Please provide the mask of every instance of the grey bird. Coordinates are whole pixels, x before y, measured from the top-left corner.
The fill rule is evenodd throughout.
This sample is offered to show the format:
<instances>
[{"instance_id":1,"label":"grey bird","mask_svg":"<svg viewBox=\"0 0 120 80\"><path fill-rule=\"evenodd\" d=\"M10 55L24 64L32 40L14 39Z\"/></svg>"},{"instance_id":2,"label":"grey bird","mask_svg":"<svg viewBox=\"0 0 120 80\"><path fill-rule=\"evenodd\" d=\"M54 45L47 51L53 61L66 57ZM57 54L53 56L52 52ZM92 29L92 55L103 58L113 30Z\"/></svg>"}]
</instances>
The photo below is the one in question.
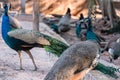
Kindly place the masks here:
<instances>
[{"instance_id":1,"label":"grey bird","mask_svg":"<svg viewBox=\"0 0 120 80\"><path fill-rule=\"evenodd\" d=\"M112 61L117 59L120 55L120 36L116 36L114 37L110 40L109 41L105 47L105 49L103 50L108 51L110 60L111 63Z\"/></svg>"},{"instance_id":2,"label":"grey bird","mask_svg":"<svg viewBox=\"0 0 120 80\"><path fill-rule=\"evenodd\" d=\"M83 79L86 74L87 73L96 66L98 57L99 57L99 48L97 44L91 41L83 41L78 43L77 43L71 46L63 52L59 59L57 61L52 68L45 78L44 80L83 80Z\"/></svg>"},{"instance_id":3,"label":"grey bird","mask_svg":"<svg viewBox=\"0 0 120 80\"><path fill-rule=\"evenodd\" d=\"M70 11L71 12L70 8L68 8L67 11L64 16L61 16L63 17L59 20L58 24L54 24L53 22L50 22L50 26L54 31L58 33L65 32L69 30L70 30L69 24L70 24L71 15Z\"/></svg>"}]
</instances>

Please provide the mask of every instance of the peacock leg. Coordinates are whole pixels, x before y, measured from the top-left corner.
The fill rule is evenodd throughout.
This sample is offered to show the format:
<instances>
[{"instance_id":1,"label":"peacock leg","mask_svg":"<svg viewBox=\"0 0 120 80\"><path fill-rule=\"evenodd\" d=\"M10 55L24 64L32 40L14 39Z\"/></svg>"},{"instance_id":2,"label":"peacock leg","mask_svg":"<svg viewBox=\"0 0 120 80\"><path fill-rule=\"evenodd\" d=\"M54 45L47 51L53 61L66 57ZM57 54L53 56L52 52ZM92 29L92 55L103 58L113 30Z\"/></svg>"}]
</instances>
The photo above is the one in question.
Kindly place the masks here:
<instances>
[{"instance_id":1,"label":"peacock leg","mask_svg":"<svg viewBox=\"0 0 120 80\"><path fill-rule=\"evenodd\" d=\"M28 50L26 51L25 51L29 56L31 58L35 68L34 71L37 71L37 67L35 63L34 59L30 51Z\"/></svg>"},{"instance_id":2,"label":"peacock leg","mask_svg":"<svg viewBox=\"0 0 120 80\"><path fill-rule=\"evenodd\" d=\"M19 55L20 63L20 69L23 70L24 70L22 66L22 56L21 51L17 51L18 55Z\"/></svg>"}]
</instances>

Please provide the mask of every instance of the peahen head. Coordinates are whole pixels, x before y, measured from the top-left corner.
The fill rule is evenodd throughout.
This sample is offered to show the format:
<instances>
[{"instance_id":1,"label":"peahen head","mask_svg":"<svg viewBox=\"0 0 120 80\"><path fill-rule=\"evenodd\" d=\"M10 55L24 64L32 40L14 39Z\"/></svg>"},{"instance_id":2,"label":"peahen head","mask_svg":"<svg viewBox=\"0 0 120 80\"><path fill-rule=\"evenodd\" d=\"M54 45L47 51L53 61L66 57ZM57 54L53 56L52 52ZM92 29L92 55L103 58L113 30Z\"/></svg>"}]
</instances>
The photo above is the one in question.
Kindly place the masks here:
<instances>
[{"instance_id":1,"label":"peahen head","mask_svg":"<svg viewBox=\"0 0 120 80\"><path fill-rule=\"evenodd\" d=\"M5 15L8 15L8 8L7 4L4 4L4 9Z\"/></svg>"},{"instance_id":2,"label":"peahen head","mask_svg":"<svg viewBox=\"0 0 120 80\"><path fill-rule=\"evenodd\" d=\"M68 15L71 16L71 12L70 8L68 8L66 14L70 14Z\"/></svg>"}]
</instances>

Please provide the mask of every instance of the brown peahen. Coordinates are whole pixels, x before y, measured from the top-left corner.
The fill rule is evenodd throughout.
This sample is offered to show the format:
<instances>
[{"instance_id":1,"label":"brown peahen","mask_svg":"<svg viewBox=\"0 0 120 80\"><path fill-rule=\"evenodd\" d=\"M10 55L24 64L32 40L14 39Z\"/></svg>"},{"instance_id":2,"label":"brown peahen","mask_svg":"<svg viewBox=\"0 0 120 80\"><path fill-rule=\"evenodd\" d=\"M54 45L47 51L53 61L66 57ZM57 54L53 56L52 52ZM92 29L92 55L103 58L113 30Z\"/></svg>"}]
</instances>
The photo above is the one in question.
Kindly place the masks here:
<instances>
[{"instance_id":1,"label":"brown peahen","mask_svg":"<svg viewBox=\"0 0 120 80\"><path fill-rule=\"evenodd\" d=\"M70 8L68 8L64 16L61 16L63 17L59 20L58 24L53 23L55 22L50 22L50 26L54 31L58 33L65 32L69 30L70 30L70 25L69 27L71 16L71 12Z\"/></svg>"},{"instance_id":2,"label":"brown peahen","mask_svg":"<svg viewBox=\"0 0 120 80\"><path fill-rule=\"evenodd\" d=\"M59 59L57 61L52 68L45 78L44 80L83 80L84 76L92 69L97 65L97 61L99 57L99 49L98 45L93 42L89 41L82 41L80 42L75 44L71 46L63 52Z\"/></svg>"},{"instance_id":3,"label":"brown peahen","mask_svg":"<svg viewBox=\"0 0 120 80\"><path fill-rule=\"evenodd\" d=\"M114 60L117 59L120 55L120 35L116 36L115 36L110 39L106 45L104 49L104 51L108 51L110 60L112 63L113 58Z\"/></svg>"}]
</instances>

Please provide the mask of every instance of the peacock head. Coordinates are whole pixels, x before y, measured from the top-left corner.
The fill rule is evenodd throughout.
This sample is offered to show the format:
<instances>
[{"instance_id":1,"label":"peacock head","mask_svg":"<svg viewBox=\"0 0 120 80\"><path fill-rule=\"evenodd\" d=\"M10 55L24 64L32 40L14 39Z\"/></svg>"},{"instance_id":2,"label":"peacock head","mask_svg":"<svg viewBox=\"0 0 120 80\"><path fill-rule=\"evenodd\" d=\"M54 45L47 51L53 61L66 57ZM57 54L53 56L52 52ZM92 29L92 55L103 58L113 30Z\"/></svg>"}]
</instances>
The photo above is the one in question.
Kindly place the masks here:
<instances>
[{"instance_id":1,"label":"peacock head","mask_svg":"<svg viewBox=\"0 0 120 80\"><path fill-rule=\"evenodd\" d=\"M4 4L4 9L6 16L8 13L8 8L7 4Z\"/></svg>"},{"instance_id":2,"label":"peacock head","mask_svg":"<svg viewBox=\"0 0 120 80\"><path fill-rule=\"evenodd\" d=\"M87 17L85 20L85 22L87 26L87 30L90 31L92 30L93 26L92 21L90 17Z\"/></svg>"}]
</instances>

